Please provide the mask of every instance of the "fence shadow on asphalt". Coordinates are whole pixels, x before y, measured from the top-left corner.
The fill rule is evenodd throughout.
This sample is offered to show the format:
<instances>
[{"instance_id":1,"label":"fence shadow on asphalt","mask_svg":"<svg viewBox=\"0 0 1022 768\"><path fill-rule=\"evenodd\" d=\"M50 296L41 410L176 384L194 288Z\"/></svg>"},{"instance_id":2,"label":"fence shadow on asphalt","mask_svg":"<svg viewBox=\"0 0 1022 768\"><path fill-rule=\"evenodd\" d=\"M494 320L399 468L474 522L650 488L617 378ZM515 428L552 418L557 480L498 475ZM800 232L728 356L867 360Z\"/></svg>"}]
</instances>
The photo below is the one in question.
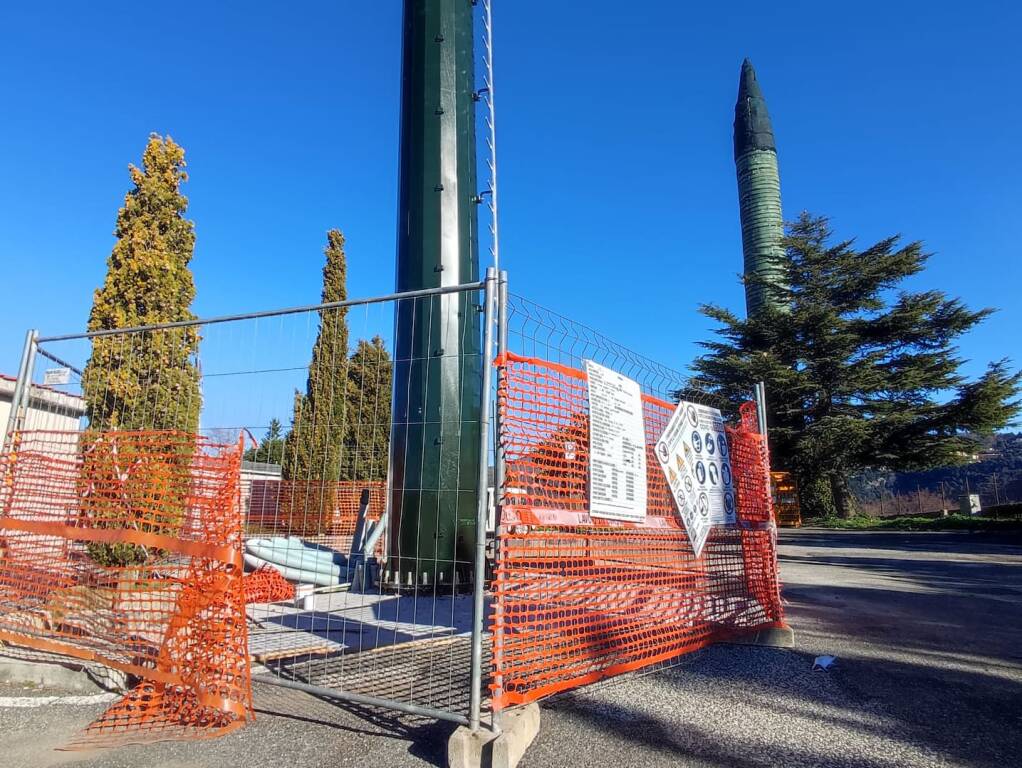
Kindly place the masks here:
<instances>
[{"instance_id":1,"label":"fence shadow on asphalt","mask_svg":"<svg viewBox=\"0 0 1022 768\"><path fill-rule=\"evenodd\" d=\"M846 567L866 574L894 579L906 585L905 593L928 594L940 593L954 596L995 600L1002 598L1015 605L1022 603L1022 558L1017 562L994 562L886 557L872 557L857 555L801 555L785 553L782 559L782 577L785 564Z\"/></svg>"},{"instance_id":2,"label":"fence shadow on asphalt","mask_svg":"<svg viewBox=\"0 0 1022 768\"><path fill-rule=\"evenodd\" d=\"M400 714L391 710L363 706L339 700L323 698L302 692L255 683L256 717L265 716L282 718L314 726L319 726L352 733L367 738L382 738L408 743L408 753L437 767L446 766L447 742L456 725L447 722Z\"/></svg>"},{"instance_id":3,"label":"fence shadow on asphalt","mask_svg":"<svg viewBox=\"0 0 1022 768\"><path fill-rule=\"evenodd\" d=\"M626 678L596 691L580 691L558 697L547 705L597 733L609 734L649 752L643 762L655 764L654 753L670 752L676 758L723 766L762 766L765 753L773 764L830 766L846 768L877 764L853 747L855 738L870 739L875 749L889 744L893 753L908 747L924 755L940 754L955 764L992 766L1009 765L1022 747L1022 735L1017 727L1017 702L1022 700L1022 680L1010 681L973 671L934 669L928 661L910 662L842 658L831 672L811 672L813 656L802 652L717 645L687 658L684 664L660 671L640 681ZM745 728L721 729L704 725L698 718L680 720L652 710L656 705L637 705L630 702L659 699L679 701L697 691L727 699L733 721L764 719L762 730L753 737L742 737ZM850 737L853 741L836 755L832 745ZM643 693L623 693L630 685L648 689ZM819 739L820 729L830 735Z\"/></svg>"},{"instance_id":4,"label":"fence shadow on asphalt","mask_svg":"<svg viewBox=\"0 0 1022 768\"><path fill-rule=\"evenodd\" d=\"M888 549L912 552L930 552L946 550L958 554L980 555L1005 553L1006 547L1017 547L1022 544L1022 532L978 532L956 531L899 532L895 531L837 531L821 529L782 530L779 536L779 546L835 549Z\"/></svg>"}]
</instances>

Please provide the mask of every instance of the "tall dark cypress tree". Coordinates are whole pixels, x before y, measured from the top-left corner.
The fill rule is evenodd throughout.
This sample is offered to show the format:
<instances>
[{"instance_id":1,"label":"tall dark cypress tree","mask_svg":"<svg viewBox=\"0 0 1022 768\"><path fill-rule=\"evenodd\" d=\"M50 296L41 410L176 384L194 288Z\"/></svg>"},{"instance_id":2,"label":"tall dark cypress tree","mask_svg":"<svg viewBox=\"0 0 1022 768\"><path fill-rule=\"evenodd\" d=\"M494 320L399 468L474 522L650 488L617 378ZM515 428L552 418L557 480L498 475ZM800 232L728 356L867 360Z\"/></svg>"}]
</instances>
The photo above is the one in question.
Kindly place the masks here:
<instances>
[{"instance_id":1,"label":"tall dark cypress tree","mask_svg":"<svg viewBox=\"0 0 1022 768\"><path fill-rule=\"evenodd\" d=\"M350 480L385 480L387 475L391 418L392 376L392 361L381 336L376 336L370 341L360 340L351 358L348 373L348 399L347 410L350 426L346 445L343 478Z\"/></svg>"},{"instance_id":2,"label":"tall dark cypress tree","mask_svg":"<svg viewBox=\"0 0 1022 768\"><path fill-rule=\"evenodd\" d=\"M1006 426L1019 412L1020 373L1010 372L1007 360L992 363L980 378L971 382L964 377L954 341L988 317L992 309L973 311L939 291L893 293L905 278L923 272L927 256L918 242L901 245L895 236L858 251L851 240L835 242L827 219L803 214L784 237L786 282L781 301L791 312L765 308L747 321L718 306L703 306L702 313L721 324L717 339L702 344L709 351L692 365L707 386L736 404L748 397L756 382L765 381L771 417L770 432L774 467L794 471L799 481L803 513L810 516L851 515L853 511L847 477L860 469L912 470L961 463L972 453L976 440Z\"/></svg>"},{"instance_id":3,"label":"tall dark cypress tree","mask_svg":"<svg viewBox=\"0 0 1022 768\"><path fill-rule=\"evenodd\" d=\"M340 477L343 446L348 426L346 421L348 346L347 308L321 310L320 326L314 346L304 395L296 397L292 428L287 437L284 454L283 477L288 480L337 481ZM327 232L326 261L323 271L322 303L341 302L347 298L345 240L341 231L334 229Z\"/></svg>"},{"instance_id":4,"label":"tall dark cypress tree","mask_svg":"<svg viewBox=\"0 0 1022 768\"><path fill-rule=\"evenodd\" d=\"M348 352L347 308L320 310L320 326L312 352L305 393L296 392L291 429L285 440L282 464L282 476L288 487L282 491L281 514L296 535L315 535L327 531L334 509L334 484L341 478L344 443L349 427L346 416ZM326 261L323 271L322 303L342 301L347 299L345 241L341 231L334 229L327 232Z\"/></svg>"}]
</instances>

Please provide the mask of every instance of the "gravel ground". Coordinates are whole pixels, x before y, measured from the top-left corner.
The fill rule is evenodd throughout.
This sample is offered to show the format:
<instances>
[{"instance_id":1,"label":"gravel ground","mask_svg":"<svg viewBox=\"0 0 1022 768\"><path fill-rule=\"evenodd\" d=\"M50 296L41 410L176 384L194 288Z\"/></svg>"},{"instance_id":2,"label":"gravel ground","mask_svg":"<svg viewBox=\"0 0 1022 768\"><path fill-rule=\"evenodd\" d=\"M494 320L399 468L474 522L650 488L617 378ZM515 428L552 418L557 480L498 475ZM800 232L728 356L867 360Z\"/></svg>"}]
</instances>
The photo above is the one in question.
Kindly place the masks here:
<instances>
[{"instance_id":1,"label":"gravel ground","mask_svg":"<svg viewBox=\"0 0 1022 768\"><path fill-rule=\"evenodd\" d=\"M1022 542L967 534L839 532L804 530L783 533L781 550L784 593L797 644L792 650L720 645L686 657L677 666L643 675L633 675L544 702L542 732L521 764L523 768L558 766L835 766L1008 766L1022 763ZM102 705L27 709L0 708L0 765L14 767L55 765L212 768L224 765L363 766L365 762L394 767L443 765L450 726L345 709L289 690L257 690L258 721L239 733L206 743L163 744L90 753L54 751L103 710ZM814 656L826 653L839 657L830 672L812 671ZM0 689L0 697L20 694Z\"/></svg>"}]
</instances>

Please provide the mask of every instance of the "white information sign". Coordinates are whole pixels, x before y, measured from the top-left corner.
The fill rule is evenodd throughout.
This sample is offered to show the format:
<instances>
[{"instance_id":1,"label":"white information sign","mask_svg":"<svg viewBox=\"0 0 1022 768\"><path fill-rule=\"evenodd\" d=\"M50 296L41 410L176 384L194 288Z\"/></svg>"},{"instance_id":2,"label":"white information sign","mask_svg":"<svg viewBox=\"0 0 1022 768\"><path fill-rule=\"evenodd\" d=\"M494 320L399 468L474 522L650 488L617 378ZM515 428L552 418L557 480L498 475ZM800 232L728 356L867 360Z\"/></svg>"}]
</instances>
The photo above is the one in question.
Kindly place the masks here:
<instances>
[{"instance_id":1,"label":"white information sign","mask_svg":"<svg viewBox=\"0 0 1022 768\"><path fill-rule=\"evenodd\" d=\"M586 359L585 368L588 380L588 391L590 426L590 514L594 517L643 522L646 516L647 487L645 436L640 386L637 382Z\"/></svg>"},{"instance_id":2,"label":"white information sign","mask_svg":"<svg viewBox=\"0 0 1022 768\"><path fill-rule=\"evenodd\" d=\"M718 409L683 401L678 405L656 447L655 452L664 472L696 554L700 556L711 527L716 524L735 523L735 498L730 460L723 419Z\"/></svg>"},{"instance_id":3,"label":"white information sign","mask_svg":"<svg viewBox=\"0 0 1022 768\"><path fill-rule=\"evenodd\" d=\"M70 368L64 367L58 368L46 369L44 373L44 385L50 386L59 385L67 385L70 381Z\"/></svg>"}]
</instances>

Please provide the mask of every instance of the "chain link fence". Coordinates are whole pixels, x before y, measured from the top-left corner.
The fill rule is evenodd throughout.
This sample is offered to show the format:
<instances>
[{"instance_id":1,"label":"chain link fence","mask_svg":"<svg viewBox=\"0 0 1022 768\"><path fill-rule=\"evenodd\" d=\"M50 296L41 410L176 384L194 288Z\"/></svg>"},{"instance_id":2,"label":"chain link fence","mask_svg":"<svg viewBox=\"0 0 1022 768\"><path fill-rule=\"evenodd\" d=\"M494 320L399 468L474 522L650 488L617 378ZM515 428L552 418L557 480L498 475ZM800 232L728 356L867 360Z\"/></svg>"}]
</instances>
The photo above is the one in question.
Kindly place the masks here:
<instances>
[{"instance_id":1,"label":"chain link fence","mask_svg":"<svg viewBox=\"0 0 1022 768\"><path fill-rule=\"evenodd\" d=\"M915 478L911 475L885 483L874 482L869 489L860 494L859 512L871 517L938 517L948 514L979 514L993 518L1022 519L1022 470L992 471L977 467L965 466L952 470L945 479Z\"/></svg>"}]
</instances>

